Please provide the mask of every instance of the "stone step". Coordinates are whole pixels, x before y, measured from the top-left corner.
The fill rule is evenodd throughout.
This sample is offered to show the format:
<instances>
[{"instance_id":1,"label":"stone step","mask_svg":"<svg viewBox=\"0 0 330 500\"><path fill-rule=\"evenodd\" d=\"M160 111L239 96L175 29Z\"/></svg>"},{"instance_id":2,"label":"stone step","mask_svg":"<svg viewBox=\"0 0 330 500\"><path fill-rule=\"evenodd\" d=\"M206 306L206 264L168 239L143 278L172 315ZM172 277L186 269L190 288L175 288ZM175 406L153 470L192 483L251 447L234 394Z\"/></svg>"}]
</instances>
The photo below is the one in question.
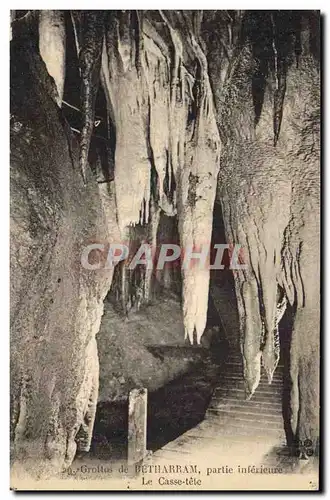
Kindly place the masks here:
<instances>
[{"instance_id":1,"label":"stone step","mask_svg":"<svg viewBox=\"0 0 330 500\"><path fill-rule=\"evenodd\" d=\"M190 451L186 452L183 450L175 446L168 448L167 446L161 449L156 451L153 455L153 462L157 463L157 460L171 460L169 459L175 460L173 461L178 460L179 456L182 455L190 455Z\"/></svg>"},{"instance_id":2,"label":"stone step","mask_svg":"<svg viewBox=\"0 0 330 500\"><path fill-rule=\"evenodd\" d=\"M243 372L239 372L233 371L235 372L224 371L222 375L223 379L228 380L239 380L244 381ZM262 375L260 379L260 383L265 383L269 385L272 385L277 383L283 385L283 377L280 375L274 375L273 379L272 380L272 384L268 384L268 378L264 375Z\"/></svg>"},{"instance_id":3,"label":"stone step","mask_svg":"<svg viewBox=\"0 0 330 500\"><path fill-rule=\"evenodd\" d=\"M266 408L255 407L253 408L241 405L225 405L219 408L209 408L210 415L216 414L220 414L223 412L232 413L238 415L244 415L250 416L254 418L262 417L268 420L275 419L282 419L282 412L281 408L275 408L277 409L272 408L271 410Z\"/></svg>"},{"instance_id":4,"label":"stone step","mask_svg":"<svg viewBox=\"0 0 330 500\"><path fill-rule=\"evenodd\" d=\"M241 367L243 366L241 361L237 359L238 360L228 361L226 362L225 367L226 371L228 369L230 369L230 367Z\"/></svg>"},{"instance_id":5,"label":"stone step","mask_svg":"<svg viewBox=\"0 0 330 500\"><path fill-rule=\"evenodd\" d=\"M226 365L233 363L237 364L238 363L242 364L243 363L243 359L241 355L239 354L229 352L226 359ZM276 368L275 374L281 371L283 371L284 365L282 364L278 364Z\"/></svg>"},{"instance_id":6,"label":"stone step","mask_svg":"<svg viewBox=\"0 0 330 500\"><path fill-rule=\"evenodd\" d=\"M281 418L277 419L271 416L266 417L260 414L259 416L252 414L241 412L232 411L224 410L219 410L212 416L212 420L216 421L219 425L222 424L232 428L233 425L244 426L258 429L262 428L269 429L283 429L283 422Z\"/></svg>"},{"instance_id":7,"label":"stone step","mask_svg":"<svg viewBox=\"0 0 330 500\"><path fill-rule=\"evenodd\" d=\"M263 408L267 411L271 409L278 410L278 411L282 410L282 402L277 400L253 399L249 401L243 398L239 399L234 397L231 394L221 399L212 399L209 405L208 409L220 409L228 407L228 405L243 406L249 408L260 409L261 412Z\"/></svg>"},{"instance_id":8,"label":"stone step","mask_svg":"<svg viewBox=\"0 0 330 500\"><path fill-rule=\"evenodd\" d=\"M221 399L223 397L229 397L227 396L233 397L234 395L240 399L245 399L245 390L244 386L240 387L233 387L229 388L227 387L217 388L214 392L213 398L217 399ZM264 400L277 401L281 401L282 391L271 391L264 389L257 389L255 393L254 393L252 397L255 401L257 399Z\"/></svg>"},{"instance_id":9,"label":"stone step","mask_svg":"<svg viewBox=\"0 0 330 500\"><path fill-rule=\"evenodd\" d=\"M217 435L221 435L221 446L224 447L227 445L235 444L239 443L244 445L244 450L249 444L254 445L259 438L262 443L269 440L266 438L269 437L273 442L273 436L265 436L263 433L260 437L256 434L252 435L248 434L240 434L242 435L234 434L219 434L217 429ZM216 436L211 437L211 431L206 429L202 432L197 430L199 428L194 428L187 432L187 434L190 439L199 440L205 439L207 440L214 441ZM286 445L285 435L279 434L278 436L277 445L278 449L282 449L282 447Z\"/></svg>"},{"instance_id":10,"label":"stone step","mask_svg":"<svg viewBox=\"0 0 330 500\"><path fill-rule=\"evenodd\" d=\"M210 440L214 446L223 446L222 440L216 439L220 436L233 436L238 441L245 441L244 437L251 437L258 438L263 441L270 439L275 439L281 442L285 440L284 430L264 428L254 428L245 426L233 425L232 427L219 425L211 427L208 434L206 430L202 432L203 433L193 430L189 431L186 433L188 437L191 437Z\"/></svg>"},{"instance_id":11,"label":"stone step","mask_svg":"<svg viewBox=\"0 0 330 500\"><path fill-rule=\"evenodd\" d=\"M245 389L245 384L243 380L230 380L226 379L226 384L224 380L220 385L218 382L216 389L216 390L227 389L227 390L234 389ZM265 391L270 393L275 394L280 391L282 392L283 386L284 385L276 384L270 384L266 383L262 382L264 383L260 383L255 392Z\"/></svg>"},{"instance_id":12,"label":"stone step","mask_svg":"<svg viewBox=\"0 0 330 500\"><path fill-rule=\"evenodd\" d=\"M228 364L226 364L222 369L223 376L224 375L228 375L235 376L243 378L243 366L239 361ZM273 374L273 381L283 381L283 372L279 371ZM265 380L268 381L268 379L264 371L262 371L261 374L261 380Z\"/></svg>"},{"instance_id":13,"label":"stone step","mask_svg":"<svg viewBox=\"0 0 330 500\"><path fill-rule=\"evenodd\" d=\"M275 394L279 393L282 394L283 390L283 384L277 382L270 384L268 382L264 381L260 382L256 390L256 394L258 392L265 392L263 391L270 392ZM217 389L222 387L223 388L228 388L229 390L232 388L239 388L243 389L245 386L244 381L241 379L234 379L224 378L221 385L222 386L218 385Z\"/></svg>"},{"instance_id":14,"label":"stone step","mask_svg":"<svg viewBox=\"0 0 330 500\"><path fill-rule=\"evenodd\" d=\"M254 394L264 393L277 395L281 397L283 393L283 384L273 384L269 385L269 384L264 382L259 384ZM219 383L214 391L222 392L220 390L226 390L228 391L236 389L243 390L245 389L245 385L243 381L235 380L230 381L224 380L220 387Z\"/></svg>"},{"instance_id":15,"label":"stone step","mask_svg":"<svg viewBox=\"0 0 330 500\"><path fill-rule=\"evenodd\" d=\"M247 408L260 408L260 409L264 408L282 409L282 403L278 401L261 401L251 400L247 401L244 399L239 400L236 398L228 397L224 397L223 399L218 401L215 399L212 400L208 409L216 409L228 405L240 406L243 402Z\"/></svg>"},{"instance_id":16,"label":"stone step","mask_svg":"<svg viewBox=\"0 0 330 500\"><path fill-rule=\"evenodd\" d=\"M263 400L268 398L269 397L271 401L275 400L276 401L280 401L281 403L282 397L282 392L283 391L279 390L270 391L266 389L258 388L252 397L253 400L261 398ZM238 393L236 392L242 393L245 397L245 388L243 387L233 387L230 389L228 389L227 394L230 392L231 393Z\"/></svg>"}]
</instances>

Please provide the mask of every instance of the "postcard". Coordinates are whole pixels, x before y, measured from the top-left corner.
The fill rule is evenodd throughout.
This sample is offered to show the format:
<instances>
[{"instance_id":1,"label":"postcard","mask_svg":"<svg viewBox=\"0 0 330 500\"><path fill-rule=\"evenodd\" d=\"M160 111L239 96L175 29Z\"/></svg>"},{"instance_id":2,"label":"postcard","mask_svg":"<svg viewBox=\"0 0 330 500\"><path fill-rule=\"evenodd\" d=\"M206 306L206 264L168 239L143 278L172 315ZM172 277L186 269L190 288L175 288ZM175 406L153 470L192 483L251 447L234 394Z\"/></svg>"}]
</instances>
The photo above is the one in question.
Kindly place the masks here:
<instances>
[{"instance_id":1,"label":"postcard","mask_svg":"<svg viewBox=\"0 0 330 500\"><path fill-rule=\"evenodd\" d=\"M11 266L10 397L11 488L15 490L198 491L316 491L320 489L320 214L321 170L320 166L321 14L315 10L14 10L10 11L10 232Z\"/></svg>"}]
</instances>

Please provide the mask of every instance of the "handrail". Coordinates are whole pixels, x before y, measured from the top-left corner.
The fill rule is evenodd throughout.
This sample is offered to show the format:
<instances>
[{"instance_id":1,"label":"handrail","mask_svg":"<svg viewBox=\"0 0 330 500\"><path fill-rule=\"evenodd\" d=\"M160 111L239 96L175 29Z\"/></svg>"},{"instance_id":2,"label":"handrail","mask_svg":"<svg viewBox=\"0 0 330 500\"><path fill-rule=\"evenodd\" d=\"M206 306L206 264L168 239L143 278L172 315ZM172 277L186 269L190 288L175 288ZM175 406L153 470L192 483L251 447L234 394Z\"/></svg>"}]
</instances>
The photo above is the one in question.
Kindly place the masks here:
<instances>
[{"instance_id":1,"label":"handrail","mask_svg":"<svg viewBox=\"0 0 330 500\"><path fill-rule=\"evenodd\" d=\"M64 104L68 107L77 111L80 113L82 113L82 111L80 109L64 100L62 100L62 104ZM97 127L100 123L100 122L104 120L104 117L99 116L95 116L95 118L98 123L99 124L95 125Z\"/></svg>"}]
</instances>

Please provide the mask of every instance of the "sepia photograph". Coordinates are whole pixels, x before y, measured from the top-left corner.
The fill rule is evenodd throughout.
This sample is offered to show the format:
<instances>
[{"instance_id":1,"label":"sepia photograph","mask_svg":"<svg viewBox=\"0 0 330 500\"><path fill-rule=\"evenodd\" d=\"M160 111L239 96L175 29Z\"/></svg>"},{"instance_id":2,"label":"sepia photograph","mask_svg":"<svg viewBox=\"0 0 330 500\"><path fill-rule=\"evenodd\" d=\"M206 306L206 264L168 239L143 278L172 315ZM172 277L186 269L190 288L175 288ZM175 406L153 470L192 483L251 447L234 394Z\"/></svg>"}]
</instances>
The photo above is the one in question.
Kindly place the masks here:
<instances>
[{"instance_id":1,"label":"sepia photograph","mask_svg":"<svg viewBox=\"0 0 330 500\"><path fill-rule=\"evenodd\" d=\"M10 42L10 489L16 491L320 491L321 435L320 422L321 312L321 149L322 13L317 10L57 10L8 10Z\"/></svg>"}]
</instances>

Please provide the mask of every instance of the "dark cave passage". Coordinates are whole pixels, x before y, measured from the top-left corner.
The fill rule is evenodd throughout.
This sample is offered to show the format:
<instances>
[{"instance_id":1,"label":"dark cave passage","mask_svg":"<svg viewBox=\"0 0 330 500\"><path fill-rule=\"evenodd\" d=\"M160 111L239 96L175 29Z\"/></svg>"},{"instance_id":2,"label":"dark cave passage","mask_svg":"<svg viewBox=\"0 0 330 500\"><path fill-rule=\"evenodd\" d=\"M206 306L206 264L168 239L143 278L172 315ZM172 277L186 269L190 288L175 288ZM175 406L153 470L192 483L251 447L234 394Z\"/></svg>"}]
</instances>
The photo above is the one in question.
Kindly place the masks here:
<instances>
[{"instance_id":1,"label":"dark cave passage","mask_svg":"<svg viewBox=\"0 0 330 500\"><path fill-rule=\"evenodd\" d=\"M204 420L214 393L229 384L230 390L235 391L237 379L227 380L226 362L229 356L239 360L239 327L233 275L229 267L229 255L225 251L222 262L225 269L211 270L207 326L200 346L193 346L183 341L179 291L181 284L178 269L169 266L166 278L159 276L160 282L156 278L151 304L139 308L134 307L134 286L138 286L142 270L135 270L135 276L130 276L131 287L128 292L133 298L129 301L131 310L124 313L120 296L122 272L117 266L112 287L105 302L105 312L98 337L101 372L101 386L90 455L96 459L127 459L128 409L128 393L132 388L146 386L148 390L147 449L155 452L197 426ZM272 404L272 390L276 396L281 390L282 410L285 427L288 419L288 396L290 389L288 381L290 338L292 311L288 310L280 322L281 374L283 369L284 385L280 374L264 397ZM215 204L213 222L212 245L225 243L225 232L220 204ZM158 232L159 241L178 241L175 219L163 216ZM137 244L146 236L143 228L135 227L133 240ZM243 382L243 371L238 367L238 377ZM150 385L150 378L157 378L156 386ZM112 370L103 368L110 363ZM164 324L172 332L164 331ZM149 367L144 374L144 365ZM135 376L140 372L140 378ZM264 425L260 419L260 426ZM249 420L244 423L250 425Z\"/></svg>"},{"instance_id":2,"label":"dark cave passage","mask_svg":"<svg viewBox=\"0 0 330 500\"><path fill-rule=\"evenodd\" d=\"M128 414L128 392L133 388L143 386L148 387L147 450L155 451L197 425L203 420L214 390L219 381L219 373L228 352L228 345L214 316L217 312L215 307L210 316L210 323L203 337L201 346L191 346L183 340L181 307L178 295L164 288L154 300L152 304L130 313L127 320L116 304L109 297L105 304L105 312L98 338L100 365L100 395L95 422L91 454L96 457L112 457L118 459L125 458L127 450ZM113 364L111 369L104 367L109 363ZM113 332L109 337L109 329ZM134 339L132 346L132 334Z\"/></svg>"},{"instance_id":3,"label":"dark cave passage","mask_svg":"<svg viewBox=\"0 0 330 500\"><path fill-rule=\"evenodd\" d=\"M209 360L201 363L195 363L191 370L157 390L148 394L147 441L147 449L153 452L161 448L198 424L204 419L205 413L210 402L213 390L218 381L219 365ZM125 459L127 454L128 405L128 401L118 403L114 402L104 403L99 403L95 423L91 454L99 458Z\"/></svg>"},{"instance_id":4,"label":"dark cave passage","mask_svg":"<svg viewBox=\"0 0 330 500\"><path fill-rule=\"evenodd\" d=\"M101 370L101 388L95 423L91 453L96 457L108 457L125 458L127 451L128 412L128 393L130 389L144 384L148 389L147 450L155 451L196 426L204 419L214 388L221 382L220 373L228 354L231 337L238 334L238 324L229 324L237 314L232 273L229 269L228 255L224 255L225 269L211 272L211 287L214 293L210 293L209 300L206 330L201 340L201 346L190 346L189 340L183 341L180 297L181 281L179 262L167 266L163 272L155 274L151 304L136 308L134 303L136 289L144 275L140 265L129 278L130 286L124 301L132 309L123 311L123 301L121 296L123 275L120 266L116 268L111 289L105 302L105 314L102 320L98 341ZM177 223L175 218L162 214L157 234L157 243L178 243ZM212 244L225 242L223 219L220 205L215 205ZM102 397L114 372L117 380L126 381L118 389L116 394L119 400ZM136 226L131 236L132 246L137 245L147 236L145 228ZM227 310L221 320L219 314L223 308L216 291L220 289L228 297L231 309L228 316L228 303L224 305ZM151 378L159 378L158 388L148 387L150 382L142 368L143 364L151 366ZM105 363L112 363L114 370L103 374ZM163 307L167 300L170 304L171 317ZM164 333L164 320L172 334ZM126 363L115 358L120 356L130 360ZM136 370L140 371L141 379L136 379ZM111 343L115 337L115 345L109 346L106 339ZM128 341L134 336L133 347ZM104 355L105 348L109 353L109 357ZM153 327L156 333L149 333ZM118 331L119 324L123 331Z\"/></svg>"}]
</instances>

